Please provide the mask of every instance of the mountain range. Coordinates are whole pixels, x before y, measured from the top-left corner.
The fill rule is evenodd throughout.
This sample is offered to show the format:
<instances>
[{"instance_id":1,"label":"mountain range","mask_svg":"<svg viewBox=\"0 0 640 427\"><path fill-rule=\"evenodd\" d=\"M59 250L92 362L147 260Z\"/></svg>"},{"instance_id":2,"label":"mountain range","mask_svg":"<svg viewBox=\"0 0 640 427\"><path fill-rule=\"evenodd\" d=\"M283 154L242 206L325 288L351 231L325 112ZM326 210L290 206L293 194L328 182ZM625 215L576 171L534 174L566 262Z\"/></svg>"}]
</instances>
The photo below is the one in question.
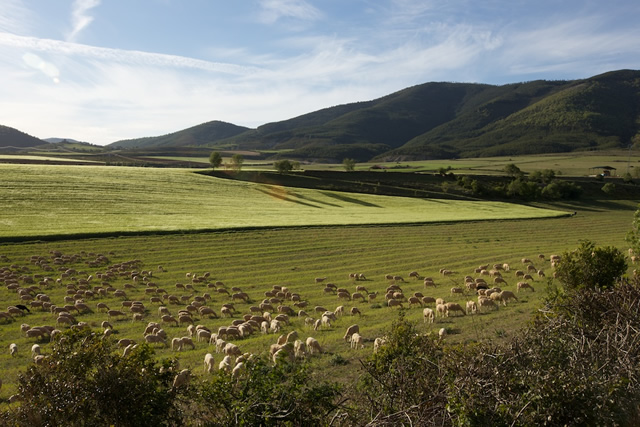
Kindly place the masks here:
<instances>
[{"instance_id":1,"label":"mountain range","mask_svg":"<svg viewBox=\"0 0 640 427\"><path fill-rule=\"evenodd\" d=\"M251 129L219 121L213 121L162 136L117 141L109 145L109 149L134 149L141 150L177 147L205 147L214 150L247 150L268 152L270 156L309 160L340 161L348 157L358 161L432 159L530 154L629 147L632 143L640 141L640 70L618 70L581 80L559 81L540 80L503 85L467 83L431 82L411 87L374 100L330 107L290 119L267 124ZM6 144L0 132L0 146Z\"/></svg>"}]
</instances>

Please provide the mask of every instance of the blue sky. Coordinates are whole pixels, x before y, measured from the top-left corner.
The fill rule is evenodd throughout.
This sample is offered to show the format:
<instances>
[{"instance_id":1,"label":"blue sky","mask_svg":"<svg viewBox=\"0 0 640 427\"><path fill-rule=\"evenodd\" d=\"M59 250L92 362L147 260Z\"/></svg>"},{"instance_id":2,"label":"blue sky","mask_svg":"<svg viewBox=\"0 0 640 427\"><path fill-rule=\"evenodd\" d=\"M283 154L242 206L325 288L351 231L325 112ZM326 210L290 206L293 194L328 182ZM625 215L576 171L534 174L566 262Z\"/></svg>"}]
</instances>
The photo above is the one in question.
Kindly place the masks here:
<instances>
[{"instance_id":1,"label":"blue sky","mask_svg":"<svg viewBox=\"0 0 640 427\"><path fill-rule=\"evenodd\" d=\"M617 69L640 69L640 3L636 0L536 0L163 0L0 0L0 123L41 138L66 137L103 145L122 139L161 135L216 119L249 127L286 119L334 105L374 99L409 86L434 81L469 82L504 84L540 79L557 80L578 79Z\"/></svg>"}]
</instances>

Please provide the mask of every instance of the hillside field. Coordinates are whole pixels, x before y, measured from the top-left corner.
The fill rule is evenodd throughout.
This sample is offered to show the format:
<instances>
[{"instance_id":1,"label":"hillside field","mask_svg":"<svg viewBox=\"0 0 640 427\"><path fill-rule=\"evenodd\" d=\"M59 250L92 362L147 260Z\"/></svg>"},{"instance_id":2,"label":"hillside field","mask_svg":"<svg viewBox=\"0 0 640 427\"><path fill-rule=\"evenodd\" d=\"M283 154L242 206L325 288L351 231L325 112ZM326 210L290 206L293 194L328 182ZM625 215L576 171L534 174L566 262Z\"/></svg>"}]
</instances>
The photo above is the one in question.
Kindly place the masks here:
<instances>
[{"instance_id":1,"label":"hillside field","mask_svg":"<svg viewBox=\"0 0 640 427\"><path fill-rule=\"evenodd\" d=\"M566 212L495 202L471 202L393 197L288 188L213 178L178 169L135 168L50 165L13 165L0 166L0 199L4 202L0 214L0 239L15 239L61 235L90 235L128 233L209 230L267 227L442 222L446 221L537 218L562 215Z\"/></svg>"},{"instance_id":2,"label":"hillside field","mask_svg":"<svg viewBox=\"0 0 640 427\"><path fill-rule=\"evenodd\" d=\"M206 303L219 315L222 304L233 302L237 310L232 319L195 316L193 321L215 330L250 312L275 285L287 287L307 302L306 314L318 320L317 305L332 311L342 304L347 312L329 327L315 331L304 324L304 317L295 317L277 334L254 333L248 338L233 341L244 351L265 354L278 335L296 330L301 338L315 336L326 352L310 359L316 375L339 381L352 381L357 374L360 359L371 353L373 340L384 332L398 316L397 309L384 306L384 291L392 283L384 278L386 274L401 275L405 281L396 281L408 297L415 292L463 304L476 297L471 293L451 296L450 288L463 285L465 275L479 276L473 270L481 264L509 263L512 270L525 268L520 259L529 257L537 269L545 270L546 277L533 276L534 292L518 292L519 301L482 314L437 319L433 325L422 322L422 307L403 305L407 319L417 322L424 334L447 328L448 342L463 344L507 337L517 332L540 308L546 286L553 285L548 256L576 248L586 238L601 246L612 245L625 250L625 234L630 230L636 205L634 201L564 202L554 208L578 212L573 216L543 218L503 219L495 212L512 213L521 208L529 212L554 212L516 205L475 203L452 205L446 200L401 199L295 189L279 189L280 198L272 187L212 179L184 170L2 165L2 229L11 231L0 242L0 268L35 279L32 285L19 278L20 287L35 286L32 295L45 292L56 306L65 305L70 290L83 291L79 281L92 277L88 290L109 286L126 291L126 297L86 295L84 299L93 312L72 314L98 333L102 333L101 322L109 318L95 306L101 301L113 309L121 309L122 300L142 300L147 308L143 321L133 322L129 311L125 318L110 319L115 330L114 339L131 338L142 343L144 326L151 321L159 321L158 304L150 301L153 296L175 295L182 303L166 305L174 314L197 296L210 295ZM45 355L51 351L50 343L23 336L19 325L56 325L55 315L35 308L28 315L0 323L0 364L3 368L0 401L4 402L16 389L16 375L32 362L30 347L38 341ZM35 236L47 230L57 234L70 234L120 231L118 224L132 222L127 230L149 231L138 226L150 222L159 227L210 226L221 218L231 223L219 231L78 238L71 236L63 240L9 242L17 236ZM178 357L182 365L203 376L202 360L207 352L214 353L216 363L222 359L212 346L201 342L181 353L158 345L157 357ZM421 223L419 215L432 214L426 207L453 215L463 212L495 216L493 220ZM371 303L361 300L347 301L323 290L328 282L355 292L358 285L379 294ZM365 340L365 349L354 350L342 339L345 329L356 322ZM0 309L27 301L4 285L0 289ZM119 277L98 279L111 265L138 260ZM215 289L239 288L250 296L250 302L234 301L230 296ZM389 212L378 217L392 224L357 225L357 218L371 219L375 209ZM187 335L186 325L164 325L170 339ZM408 278L411 271L435 278L436 288L425 288L422 281ZM322 216L330 217L334 226L318 227L300 222ZM514 271L503 273L507 290L517 290ZM131 270L152 272L147 281L132 281ZM33 222L20 222L22 215L44 221L34 228L22 229ZM75 258L55 265L55 251ZM12 341L18 345L19 353L13 358L6 349ZM266 228L240 228L252 219ZM368 280L352 281L349 273L363 273ZM200 277L210 272L206 281L192 283L193 273ZM350 307L358 307L363 316L349 316ZM442 267L456 272L445 277L438 274ZM253 196L241 207L237 200L249 194ZM96 265L91 264L102 254L109 260ZM38 285L45 276L53 279L53 283ZM298 310L290 300L281 304ZM62 275L68 269L76 269L75 274ZM314 282L318 277L327 277L322 284ZM274 226L279 215L286 215Z\"/></svg>"}]
</instances>

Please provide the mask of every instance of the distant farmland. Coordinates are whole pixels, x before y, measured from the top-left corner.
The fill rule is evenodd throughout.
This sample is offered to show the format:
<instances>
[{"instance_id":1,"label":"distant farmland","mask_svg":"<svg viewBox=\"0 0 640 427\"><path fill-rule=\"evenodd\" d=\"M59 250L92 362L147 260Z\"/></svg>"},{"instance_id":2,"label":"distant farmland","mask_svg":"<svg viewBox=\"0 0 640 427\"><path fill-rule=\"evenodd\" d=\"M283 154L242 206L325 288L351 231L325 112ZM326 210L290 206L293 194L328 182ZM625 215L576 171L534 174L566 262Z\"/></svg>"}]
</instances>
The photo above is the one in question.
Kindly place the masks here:
<instances>
[{"instance_id":1,"label":"distant farmland","mask_svg":"<svg viewBox=\"0 0 640 427\"><path fill-rule=\"evenodd\" d=\"M101 235L125 233L138 233L297 226L421 223L480 220L540 218L562 216L565 212L497 202L474 202L393 197L287 188L212 178L179 169L168 169L48 165L3 165L0 169L0 199L4 202L0 214L0 239L64 235Z\"/></svg>"}]
</instances>

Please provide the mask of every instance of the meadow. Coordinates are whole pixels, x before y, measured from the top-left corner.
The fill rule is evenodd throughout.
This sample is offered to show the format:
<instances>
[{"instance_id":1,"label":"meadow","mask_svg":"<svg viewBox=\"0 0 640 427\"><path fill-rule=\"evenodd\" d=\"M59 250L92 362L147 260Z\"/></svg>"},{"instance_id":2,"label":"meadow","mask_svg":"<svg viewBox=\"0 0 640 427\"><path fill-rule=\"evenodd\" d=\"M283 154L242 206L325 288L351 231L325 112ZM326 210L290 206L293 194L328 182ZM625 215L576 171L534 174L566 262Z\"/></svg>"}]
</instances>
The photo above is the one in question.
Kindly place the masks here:
<instances>
[{"instance_id":1,"label":"meadow","mask_svg":"<svg viewBox=\"0 0 640 427\"><path fill-rule=\"evenodd\" d=\"M214 230L245 228L364 224L416 223L469 220L537 218L559 216L567 212L494 202L473 202L392 197L287 188L208 177L182 169L49 165L11 165L0 166L0 239L19 239L63 235L67 236L155 232Z\"/></svg>"},{"instance_id":2,"label":"meadow","mask_svg":"<svg viewBox=\"0 0 640 427\"><path fill-rule=\"evenodd\" d=\"M443 327L448 331L447 342L463 345L484 340L501 340L515 333L540 309L547 286L554 286L548 256L576 248L584 238L598 245L626 248L625 239L637 207L634 201L609 201L598 203L567 202L546 208L578 212L573 216L555 217L552 211L508 204L450 204L445 200L432 201L287 189L215 179L180 170L41 166L2 167L3 230L11 220L10 234L3 234L0 246L0 267L34 278L38 292L48 294L54 304L63 305L69 288L80 291L79 280L94 277L89 288L108 286L96 277L112 265L137 259L134 269L152 272L147 282L132 280L131 273L108 280L108 285L126 291L126 300L142 300L147 309L142 322L113 318L114 339L131 338L142 343L144 326L150 321L160 321L157 305L149 297L166 295L153 289L160 288L182 300L181 304L166 304L174 314L195 297L208 293L212 298L205 303L219 314L222 304L233 302L237 310L232 319L195 316L194 321L215 330L248 313L274 285L285 286L308 303L307 314L317 319L316 305L332 310L339 306L359 308L363 316L344 315L328 327L315 331L304 324L304 317L295 317L277 334L253 333L250 337L233 341L244 351L264 355L280 334L296 330L302 339L314 335L326 352L311 359L315 375L338 381L351 381L357 376L358 360L371 353L373 340L384 333L398 316L398 309L384 306L384 291L391 282L384 277L389 274L404 276L398 284L407 296L417 292L463 304L474 297L473 293L451 296L450 288L459 285L481 264L509 263L513 270L523 268L522 257L531 258L536 268L545 270L547 276L530 281L536 292L518 292L519 301L481 314L437 319L434 324L422 323L422 307L404 305L405 318L417 322L424 333L433 333ZM6 351L0 352L0 364L3 368L0 401L5 401L16 389L16 376L32 362L30 348L37 340L23 336L19 325L56 325L55 315L33 308L30 314L0 323L0 349L15 341L20 351L14 358ZM202 359L215 347L196 342L196 348L178 352L162 346L156 348L157 358L177 357L182 365L203 376ZM110 294L85 298L93 312L72 314L100 334L107 315L96 308L98 301L120 310L123 299ZM358 284L379 295L373 302L343 300L323 289L330 282L354 292ZM354 350L342 339L345 329L356 322L365 340L365 349ZM161 230L182 229L190 232L199 227L216 231L122 236L118 231L149 231L152 221ZM234 301L226 294L216 292L216 280L225 283L217 288L238 288L250 295L249 302ZM21 303L16 291L0 288L0 308ZM163 325L170 339L187 335L186 325ZM436 288L425 288L422 281L408 278L411 271L435 278ZM55 264L55 251L77 257L65 264ZM30 229L20 216L32 216L45 223ZM515 291L516 279L512 273L503 273L508 284L501 287ZM375 210L389 211L376 226L371 219ZM96 229L113 235L78 238L75 233L96 233ZM43 232L69 236L55 241L36 241L47 236ZM355 282L349 278L350 273L363 273L367 279ZM208 271L209 277L204 282L192 282L193 273L200 278ZM44 355L51 351L49 342L40 341ZM544 214L517 216L518 209ZM442 267L456 272L445 277L438 274ZM99 265L92 264L102 254L109 260ZM55 283L37 285L45 277L51 277ZM430 223L434 211L445 216ZM46 260L51 270L33 260ZM67 269L75 269L78 273L62 276ZM321 285L314 282L316 277L327 277ZM367 224L358 224L357 210ZM31 235L35 238L10 242ZM226 226L215 226L226 218ZM297 310L288 300L282 303ZM215 353L216 363L223 357Z\"/></svg>"}]
</instances>

